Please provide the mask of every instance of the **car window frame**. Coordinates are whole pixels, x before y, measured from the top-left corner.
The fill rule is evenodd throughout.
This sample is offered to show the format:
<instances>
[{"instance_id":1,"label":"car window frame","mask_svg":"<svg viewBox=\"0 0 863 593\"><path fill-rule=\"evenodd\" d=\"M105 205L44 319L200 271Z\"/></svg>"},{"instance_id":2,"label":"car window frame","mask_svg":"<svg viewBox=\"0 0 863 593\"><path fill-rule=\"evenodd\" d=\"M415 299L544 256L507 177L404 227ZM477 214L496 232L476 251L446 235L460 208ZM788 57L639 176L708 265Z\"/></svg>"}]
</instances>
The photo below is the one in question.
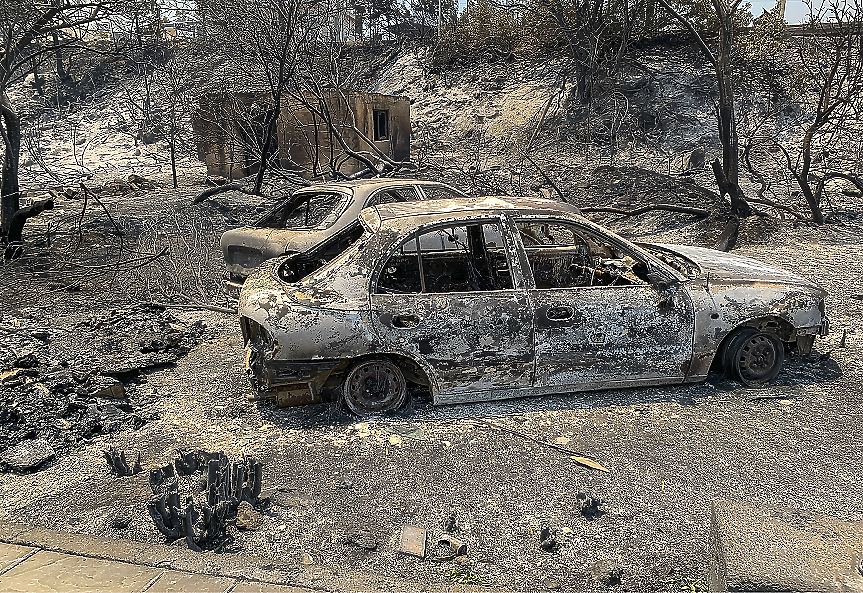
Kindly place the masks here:
<instances>
[{"instance_id":1,"label":"car window frame","mask_svg":"<svg viewBox=\"0 0 863 593\"><path fill-rule=\"evenodd\" d=\"M289 231L293 232L316 231L326 230L336 226L338 222L345 214L353 200L352 194L339 188L327 188L323 189L319 188L309 189L304 188L295 192L289 197L281 201L275 205L269 210L263 214L252 224L252 228L261 229L267 229L273 231ZM341 199L337 208L334 208L333 213L337 213L330 224L326 226L319 225L302 229L288 228L283 227L279 228L261 226L261 222L267 218L273 215L283 207L287 208L296 200L297 204L305 194L332 194L341 195ZM332 214L325 219L325 221L331 218Z\"/></svg>"},{"instance_id":2,"label":"car window frame","mask_svg":"<svg viewBox=\"0 0 863 593\"><path fill-rule=\"evenodd\" d=\"M427 292L399 293L403 296L412 295L469 294L516 292L523 292L527 290L526 281L519 253L513 240L512 231L505 215L501 214L485 214L475 216L429 222L413 228L406 234L400 234L390 245L374 265L368 286L369 296L388 293L377 293L378 282L385 266L396 253L401 246L411 240L415 240L418 236L437 229L455 226L468 226L472 224L481 224L485 222L493 222L499 225L501 237L505 240L503 248L507 256L513 288L484 291L466 291L441 293ZM378 233L385 229L378 229Z\"/></svg>"},{"instance_id":3,"label":"car window frame","mask_svg":"<svg viewBox=\"0 0 863 593\"><path fill-rule=\"evenodd\" d=\"M416 200L402 200L395 202L389 202L386 204L395 203L407 203L413 201L422 201L423 197L421 193L417 191L417 187L413 185L407 184L408 185L392 186L387 186L375 189L366 198L361 209L379 206L382 204L372 204L373 201L379 194L397 190L412 190L416 196Z\"/></svg>"},{"instance_id":4,"label":"car window frame","mask_svg":"<svg viewBox=\"0 0 863 593\"><path fill-rule=\"evenodd\" d=\"M470 196L459 189L449 185L441 183L428 183L415 186L421 194L421 200L426 201L432 201L434 198L429 198L426 194L425 189L428 188L443 189L452 191L458 194L452 197L455 198L466 198Z\"/></svg>"}]
</instances>

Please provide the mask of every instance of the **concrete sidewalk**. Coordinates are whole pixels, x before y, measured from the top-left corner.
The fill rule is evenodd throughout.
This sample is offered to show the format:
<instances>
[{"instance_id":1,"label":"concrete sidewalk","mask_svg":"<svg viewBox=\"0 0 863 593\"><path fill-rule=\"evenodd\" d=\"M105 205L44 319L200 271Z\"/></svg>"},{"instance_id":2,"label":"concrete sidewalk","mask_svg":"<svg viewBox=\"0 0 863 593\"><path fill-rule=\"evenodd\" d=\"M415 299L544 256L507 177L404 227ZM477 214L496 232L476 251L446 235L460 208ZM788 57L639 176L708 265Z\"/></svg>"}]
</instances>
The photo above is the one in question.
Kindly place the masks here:
<instances>
[{"instance_id":1,"label":"concrete sidewalk","mask_svg":"<svg viewBox=\"0 0 863 593\"><path fill-rule=\"evenodd\" d=\"M101 591L132 592L208 592L235 593L272 591L281 592L312 591L307 589L257 581L255 582L152 567L102 559L49 551L37 547L0 543L0 591L54 592Z\"/></svg>"},{"instance_id":2,"label":"concrete sidewalk","mask_svg":"<svg viewBox=\"0 0 863 593\"><path fill-rule=\"evenodd\" d=\"M314 565L292 564L248 553L196 553L184 547L63 532L36 526L0 521L0 591L145 591L150 592L187 591L244 593L249 592L382 591L418 591L443 589L375 574ZM476 587L459 587L460 591L475 591Z\"/></svg>"}]
</instances>

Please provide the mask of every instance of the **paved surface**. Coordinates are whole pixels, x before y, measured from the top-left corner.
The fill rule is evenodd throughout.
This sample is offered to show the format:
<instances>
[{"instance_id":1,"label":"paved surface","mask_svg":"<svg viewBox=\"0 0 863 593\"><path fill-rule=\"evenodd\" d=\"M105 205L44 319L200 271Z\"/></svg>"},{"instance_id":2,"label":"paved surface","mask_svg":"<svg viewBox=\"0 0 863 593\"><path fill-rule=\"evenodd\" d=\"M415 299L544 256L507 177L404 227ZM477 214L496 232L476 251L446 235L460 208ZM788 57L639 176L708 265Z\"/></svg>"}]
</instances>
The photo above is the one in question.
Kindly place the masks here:
<instances>
[{"instance_id":1,"label":"paved surface","mask_svg":"<svg viewBox=\"0 0 863 593\"><path fill-rule=\"evenodd\" d=\"M50 551L36 547L4 543L0 543L0 591L52 592L56 591L179 592L186 591L236 593L266 591L300 592L310 590L270 583L242 581L236 579L185 572Z\"/></svg>"}]
</instances>

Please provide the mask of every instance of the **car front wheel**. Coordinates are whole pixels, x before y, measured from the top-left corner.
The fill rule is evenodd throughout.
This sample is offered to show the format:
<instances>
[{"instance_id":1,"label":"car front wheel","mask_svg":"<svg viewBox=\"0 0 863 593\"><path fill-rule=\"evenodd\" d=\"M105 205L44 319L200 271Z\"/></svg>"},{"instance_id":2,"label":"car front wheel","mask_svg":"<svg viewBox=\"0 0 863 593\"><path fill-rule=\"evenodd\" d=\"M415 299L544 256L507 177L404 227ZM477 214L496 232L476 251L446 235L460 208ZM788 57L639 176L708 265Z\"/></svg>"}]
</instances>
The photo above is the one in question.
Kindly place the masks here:
<instances>
[{"instance_id":1,"label":"car front wheel","mask_svg":"<svg viewBox=\"0 0 863 593\"><path fill-rule=\"evenodd\" d=\"M356 415L362 416L384 411L395 410L403 406L407 399L407 385L404 375L397 365L385 358L377 358L358 362L347 370L342 385L342 399L347 408Z\"/></svg>"},{"instance_id":2,"label":"car front wheel","mask_svg":"<svg viewBox=\"0 0 863 593\"><path fill-rule=\"evenodd\" d=\"M784 361L784 347L782 341L775 334L767 332L761 332L753 328L743 328L734 335L729 342L725 352L724 363L726 374L748 386L762 385L771 381L777 377Z\"/></svg>"}]
</instances>

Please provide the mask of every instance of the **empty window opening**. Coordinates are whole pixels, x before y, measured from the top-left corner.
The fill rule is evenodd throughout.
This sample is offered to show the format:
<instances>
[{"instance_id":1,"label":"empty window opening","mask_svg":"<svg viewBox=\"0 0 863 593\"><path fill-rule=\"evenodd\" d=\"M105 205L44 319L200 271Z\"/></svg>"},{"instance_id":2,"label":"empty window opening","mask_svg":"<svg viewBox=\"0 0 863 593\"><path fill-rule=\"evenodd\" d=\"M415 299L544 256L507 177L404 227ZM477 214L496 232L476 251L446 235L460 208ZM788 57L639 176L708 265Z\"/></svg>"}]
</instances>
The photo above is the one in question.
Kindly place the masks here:
<instances>
[{"instance_id":1,"label":"empty window opening","mask_svg":"<svg viewBox=\"0 0 863 593\"><path fill-rule=\"evenodd\" d=\"M386 264L379 278L377 293L437 293L511 290L513 286L509 265L498 223L488 222L438 228L411 238L405 242Z\"/></svg>"},{"instance_id":2,"label":"empty window opening","mask_svg":"<svg viewBox=\"0 0 863 593\"><path fill-rule=\"evenodd\" d=\"M374 110L373 113L374 135L374 141L382 141L389 140L389 114L388 110Z\"/></svg>"}]
</instances>

